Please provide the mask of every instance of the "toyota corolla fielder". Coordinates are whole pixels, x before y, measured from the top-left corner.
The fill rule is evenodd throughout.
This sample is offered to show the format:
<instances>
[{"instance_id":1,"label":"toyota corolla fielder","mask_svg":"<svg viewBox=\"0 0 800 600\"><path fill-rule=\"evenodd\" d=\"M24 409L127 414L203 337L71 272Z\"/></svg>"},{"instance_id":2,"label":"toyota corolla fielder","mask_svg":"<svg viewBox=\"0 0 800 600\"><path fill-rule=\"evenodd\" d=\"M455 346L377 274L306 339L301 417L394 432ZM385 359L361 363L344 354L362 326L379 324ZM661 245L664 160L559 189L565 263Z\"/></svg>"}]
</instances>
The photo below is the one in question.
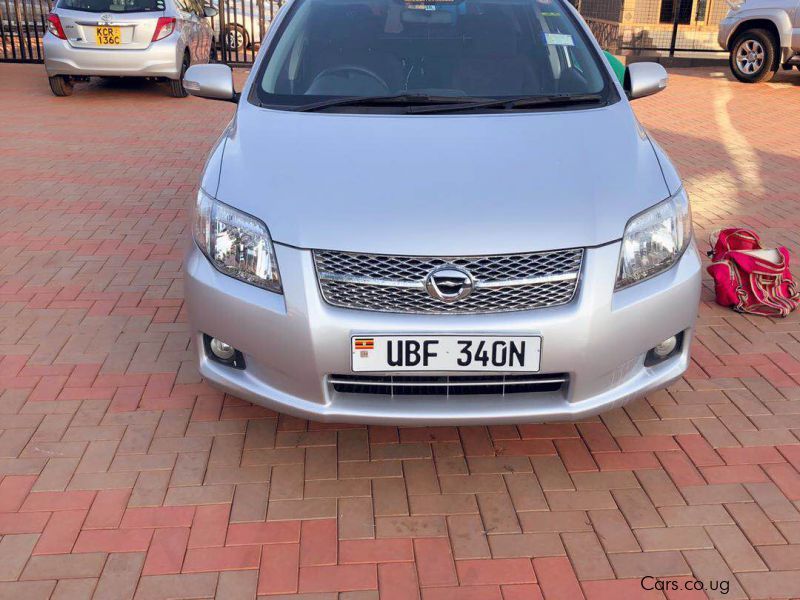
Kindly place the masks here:
<instances>
[{"instance_id":1,"label":"toyota corolla fielder","mask_svg":"<svg viewBox=\"0 0 800 600\"><path fill-rule=\"evenodd\" d=\"M620 84L582 20L565 0L290 0L273 25L241 94L234 92L230 68L223 65L193 65L185 76L185 88L194 95L238 102L235 116L211 153L197 198L191 246L185 262L187 303L202 375L228 392L276 410L316 420L406 424L529 422L581 418L609 409L673 382L686 370L700 292L700 263L692 238L690 203L673 166L636 120L628 101L663 89L668 76L658 64L633 64Z\"/></svg>"}]
</instances>

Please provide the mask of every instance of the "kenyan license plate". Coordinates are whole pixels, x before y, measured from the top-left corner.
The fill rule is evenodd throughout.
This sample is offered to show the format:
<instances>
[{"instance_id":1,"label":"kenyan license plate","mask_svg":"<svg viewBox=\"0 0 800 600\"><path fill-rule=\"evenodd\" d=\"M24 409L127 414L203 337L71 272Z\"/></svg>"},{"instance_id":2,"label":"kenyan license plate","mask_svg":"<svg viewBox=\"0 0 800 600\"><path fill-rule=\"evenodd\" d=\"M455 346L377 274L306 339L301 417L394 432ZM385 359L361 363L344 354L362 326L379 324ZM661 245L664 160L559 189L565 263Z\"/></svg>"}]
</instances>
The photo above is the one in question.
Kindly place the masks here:
<instances>
[{"instance_id":1,"label":"kenyan license plate","mask_svg":"<svg viewBox=\"0 0 800 600\"><path fill-rule=\"evenodd\" d=\"M542 338L538 336L403 335L399 336L370 335L360 335L351 337L352 367L353 372L418 371L497 371L538 372L540 367L540 358Z\"/></svg>"},{"instance_id":2,"label":"kenyan license plate","mask_svg":"<svg viewBox=\"0 0 800 600\"><path fill-rule=\"evenodd\" d=\"M113 46L121 44L121 28L118 26L96 26L96 44L99 46Z\"/></svg>"}]
</instances>

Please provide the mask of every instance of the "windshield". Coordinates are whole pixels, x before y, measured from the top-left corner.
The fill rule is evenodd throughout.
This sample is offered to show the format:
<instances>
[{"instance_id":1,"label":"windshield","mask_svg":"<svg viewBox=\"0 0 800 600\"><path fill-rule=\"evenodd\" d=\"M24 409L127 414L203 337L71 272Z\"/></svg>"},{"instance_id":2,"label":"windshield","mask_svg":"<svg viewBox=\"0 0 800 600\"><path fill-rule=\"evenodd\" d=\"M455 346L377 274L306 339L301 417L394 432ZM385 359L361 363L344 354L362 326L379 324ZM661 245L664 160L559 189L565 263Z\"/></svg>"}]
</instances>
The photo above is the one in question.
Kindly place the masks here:
<instances>
[{"instance_id":1,"label":"windshield","mask_svg":"<svg viewBox=\"0 0 800 600\"><path fill-rule=\"evenodd\" d=\"M434 96L441 99L456 98L467 100L597 94L607 87L597 53L561 0L430 0L423 2L408 0L296 0L276 37L258 76L257 92L262 105L290 108L340 97Z\"/></svg>"},{"instance_id":2,"label":"windshield","mask_svg":"<svg viewBox=\"0 0 800 600\"><path fill-rule=\"evenodd\" d=\"M58 8L88 12L109 12L114 13L163 11L165 8L164 0L60 0L58 4Z\"/></svg>"}]
</instances>

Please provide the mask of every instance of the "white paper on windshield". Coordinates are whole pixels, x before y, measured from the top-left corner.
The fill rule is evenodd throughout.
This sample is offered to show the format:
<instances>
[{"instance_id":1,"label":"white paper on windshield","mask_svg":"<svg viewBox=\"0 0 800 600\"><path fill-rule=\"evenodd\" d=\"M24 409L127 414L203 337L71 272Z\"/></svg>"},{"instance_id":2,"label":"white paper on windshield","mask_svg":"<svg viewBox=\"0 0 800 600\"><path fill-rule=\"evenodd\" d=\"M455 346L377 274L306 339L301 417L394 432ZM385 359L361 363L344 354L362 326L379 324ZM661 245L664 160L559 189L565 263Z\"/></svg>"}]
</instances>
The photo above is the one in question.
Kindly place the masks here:
<instances>
[{"instance_id":1,"label":"white paper on windshield","mask_svg":"<svg viewBox=\"0 0 800 600\"><path fill-rule=\"evenodd\" d=\"M572 36L568 34L554 33L545 32L547 33L544 33L546 45L563 46L574 46L574 41Z\"/></svg>"}]
</instances>

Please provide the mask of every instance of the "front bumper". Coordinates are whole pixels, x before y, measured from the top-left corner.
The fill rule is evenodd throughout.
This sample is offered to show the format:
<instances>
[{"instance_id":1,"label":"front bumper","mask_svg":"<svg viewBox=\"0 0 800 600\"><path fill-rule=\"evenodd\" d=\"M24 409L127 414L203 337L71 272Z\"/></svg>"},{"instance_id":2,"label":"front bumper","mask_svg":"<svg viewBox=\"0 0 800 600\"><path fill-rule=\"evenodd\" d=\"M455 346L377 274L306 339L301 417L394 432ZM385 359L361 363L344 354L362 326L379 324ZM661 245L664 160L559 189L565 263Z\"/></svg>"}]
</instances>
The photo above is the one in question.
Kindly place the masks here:
<instances>
[{"instance_id":1,"label":"front bumper","mask_svg":"<svg viewBox=\"0 0 800 600\"><path fill-rule=\"evenodd\" d=\"M579 419L613 408L677 380L688 367L690 342L700 296L700 261L694 243L670 271L616 293L613 289L620 247L619 242L586 250L578 293L573 301L565 306L521 312L465 315L414 315L371 312L336 308L321 299L311 252L275 244L284 290L283 297L219 274L192 242L186 258L186 300L202 375L209 381L239 397L276 410L312 420L410 425L512 423ZM337 393L327 379L331 374L350 374L350 335L405 333L458 333L537 334L543 337L540 373L568 373L569 384L565 391L501 396L391 396ZM202 333L225 340L243 353L247 369L239 370L214 362L205 355ZM646 352L661 341L684 331L682 352L653 367L644 366Z\"/></svg>"},{"instance_id":2,"label":"front bumper","mask_svg":"<svg viewBox=\"0 0 800 600\"><path fill-rule=\"evenodd\" d=\"M45 69L48 75L101 76L163 77L171 79L179 79L182 63L183 49L180 45L179 36L170 36L160 41L151 43L148 48L135 50L115 49L74 48L67 41L58 38L48 32L43 39Z\"/></svg>"}]
</instances>

